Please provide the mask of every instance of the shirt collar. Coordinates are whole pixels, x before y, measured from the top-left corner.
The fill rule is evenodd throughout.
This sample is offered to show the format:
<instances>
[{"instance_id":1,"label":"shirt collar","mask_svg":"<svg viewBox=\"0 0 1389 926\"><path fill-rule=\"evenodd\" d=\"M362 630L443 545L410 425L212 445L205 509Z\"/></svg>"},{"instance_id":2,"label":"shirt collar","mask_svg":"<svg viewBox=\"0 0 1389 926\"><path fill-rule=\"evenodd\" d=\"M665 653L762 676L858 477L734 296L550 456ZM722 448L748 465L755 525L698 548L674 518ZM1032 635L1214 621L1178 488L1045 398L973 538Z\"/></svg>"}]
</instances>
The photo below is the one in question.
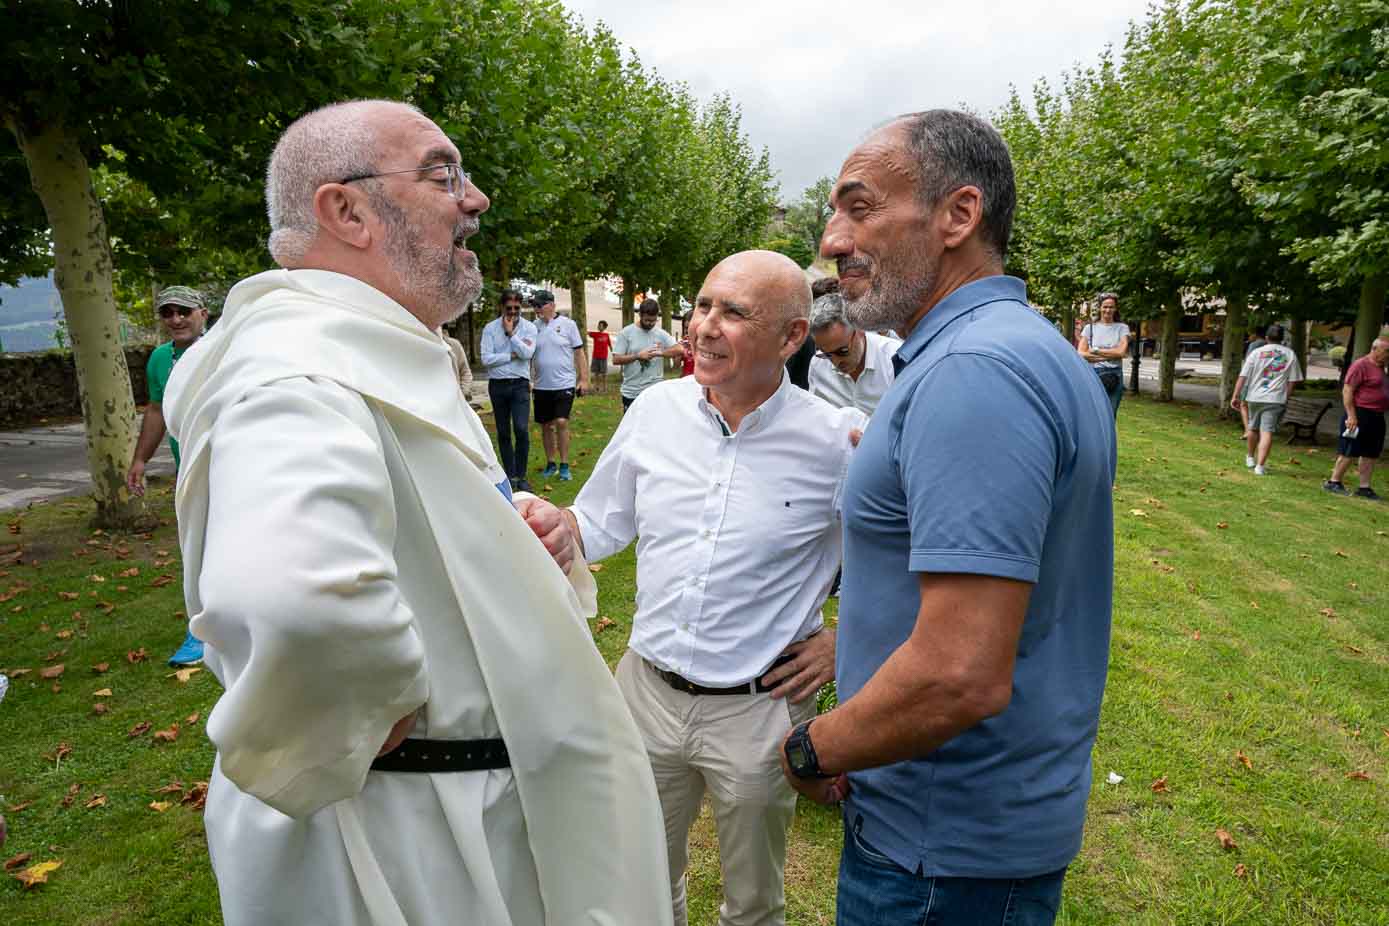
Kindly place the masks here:
<instances>
[{"instance_id":1,"label":"shirt collar","mask_svg":"<svg viewBox=\"0 0 1389 926\"><path fill-rule=\"evenodd\" d=\"M728 427L721 413L713 403L709 401L707 388L700 386L699 391L699 407L721 430L725 436L734 436L734 433L746 433L759 427L763 422L774 418L786 403L790 390L796 388L791 382L784 366L780 383L776 391L757 407L743 417L737 432L732 432Z\"/></svg>"},{"instance_id":2,"label":"shirt collar","mask_svg":"<svg viewBox=\"0 0 1389 926\"><path fill-rule=\"evenodd\" d=\"M956 319L984 305L999 301L1017 301L1026 304L1027 300L1025 283L1020 279L1004 275L993 275L964 285L950 293L925 314L898 349L893 359L894 369L899 372L926 348L931 341Z\"/></svg>"}]
</instances>

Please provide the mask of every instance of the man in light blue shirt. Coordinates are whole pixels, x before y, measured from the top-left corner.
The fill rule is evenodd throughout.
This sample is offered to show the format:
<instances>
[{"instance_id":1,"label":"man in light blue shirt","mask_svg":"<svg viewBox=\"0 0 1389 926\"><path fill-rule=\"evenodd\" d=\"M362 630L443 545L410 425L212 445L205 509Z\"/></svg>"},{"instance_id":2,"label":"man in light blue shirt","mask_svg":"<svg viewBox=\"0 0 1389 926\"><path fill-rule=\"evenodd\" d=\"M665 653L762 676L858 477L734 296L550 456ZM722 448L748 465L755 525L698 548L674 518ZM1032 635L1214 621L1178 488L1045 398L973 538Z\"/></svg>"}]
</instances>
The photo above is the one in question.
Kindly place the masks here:
<instances>
[{"instance_id":1,"label":"man in light blue shirt","mask_svg":"<svg viewBox=\"0 0 1389 926\"><path fill-rule=\"evenodd\" d=\"M576 325L570 318L557 315L554 295L547 290L537 290L531 299L537 310L537 345L533 358L535 419L541 426L546 462L542 477L558 476L561 481L570 481L568 422L576 392L580 395L588 386L588 370L585 342Z\"/></svg>"},{"instance_id":2,"label":"man in light blue shirt","mask_svg":"<svg viewBox=\"0 0 1389 926\"><path fill-rule=\"evenodd\" d=\"M895 328L907 335L893 361L898 372L857 449L845 485L845 553L836 668L838 708L792 731L783 754L792 784L817 800L844 800L845 836L838 895L838 926L871 926L915 922L1041 926L1054 922L1066 869L1080 848L1108 656L1112 596L1115 433L1107 397L1088 365L1028 303L1022 281L1001 275L1016 195L1007 146L989 124L969 114L938 110L904 116L879 130L848 156L834 189L821 255L837 260L847 319L859 329Z\"/></svg>"},{"instance_id":3,"label":"man in light blue shirt","mask_svg":"<svg viewBox=\"0 0 1389 926\"><path fill-rule=\"evenodd\" d=\"M497 434L499 455L513 490L530 491L530 486L525 477L529 450L530 362L536 350L538 335L535 325L521 316L522 296L518 290L507 288L501 294L501 315L486 325L482 331L480 349L482 361L488 372L488 388Z\"/></svg>"}]
</instances>

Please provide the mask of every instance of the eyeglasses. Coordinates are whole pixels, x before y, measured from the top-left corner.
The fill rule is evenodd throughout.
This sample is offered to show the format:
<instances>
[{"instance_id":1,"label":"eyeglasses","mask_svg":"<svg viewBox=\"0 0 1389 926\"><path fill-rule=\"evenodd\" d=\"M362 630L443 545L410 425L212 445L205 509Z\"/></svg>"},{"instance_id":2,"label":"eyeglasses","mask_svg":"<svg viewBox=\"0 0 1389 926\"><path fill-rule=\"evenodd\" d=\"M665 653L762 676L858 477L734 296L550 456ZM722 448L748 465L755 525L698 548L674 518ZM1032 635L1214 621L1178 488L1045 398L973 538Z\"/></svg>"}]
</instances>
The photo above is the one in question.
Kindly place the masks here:
<instances>
[{"instance_id":1,"label":"eyeglasses","mask_svg":"<svg viewBox=\"0 0 1389 926\"><path fill-rule=\"evenodd\" d=\"M435 181L443 181L449 194L456 200L462 200L466 194L467 187L470 182L470 175L457 163L445 163L384 172L355 175L343 179L337 182L345 184L361 180L408 173L416 173L424 171L445 171L445 176L441 177L437 176L428 178Z\"/></svg>"},{"instance_id":2,"label":"eyeglasses","mask_svg":"<svg viewBox=\"0 0 1389 926\"><path fill-rule=\"evenodd\" d=\"M818 355L826 359L832 359L836 357L841 358L848 358L852 350L852 343L832 351L827 351L821 350L817 351Z\"/></svg>"},{"instance_id":3,"label":"eyeglasses","mask_svg":"<svg viewBox=\"0 0 1389 926\"><path fill-rule=\"evenodd\" d=\"M186 306L181 306L163 305L158 310L158 314L160 318L166 320L172 318L176 310L180 317L185 318L189 317L197 309Z\"/></svg>"}]
</instances>

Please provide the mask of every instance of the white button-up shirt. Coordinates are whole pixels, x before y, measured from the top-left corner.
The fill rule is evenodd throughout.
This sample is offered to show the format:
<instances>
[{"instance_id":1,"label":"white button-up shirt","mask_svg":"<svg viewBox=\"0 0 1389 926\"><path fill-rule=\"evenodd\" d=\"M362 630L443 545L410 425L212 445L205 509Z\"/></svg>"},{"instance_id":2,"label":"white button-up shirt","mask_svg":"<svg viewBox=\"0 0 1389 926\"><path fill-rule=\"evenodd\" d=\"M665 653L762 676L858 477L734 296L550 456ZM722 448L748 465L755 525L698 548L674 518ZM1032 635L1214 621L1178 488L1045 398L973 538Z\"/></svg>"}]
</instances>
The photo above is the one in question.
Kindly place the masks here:
<instances>
[{"instance_id":1,"label":"white button-up shirt","mask_svg":"<svg viewBox=\"0 0 1389 926\"><path fill-rule=\"evenodd\" d=\"M839 371L830 360L817 354L811 361L809 377L810 391L837 407L854 407L871 416L894 380L895 374L892 359L902 342L870 331L865 331L865 355L864 368L857 380Z\"/></svg>"},{"instance_id":2,"label":"white button-up shirt","mask_svg":"<svg viewBox=\"0 0 1389 926\"><path fill-rule=\"evenodd\" d=\"M731 432L694 377L665 381L648 388L625 415L573 506L588 560L598 561L637 541L637 605L630 647L650 662L708 687L731 687L761 677L787 645L807 637L822 625L821 610L841 559L840 495L852 448L848 432L864 427L866 418L855 409L837 409L799 389L784 376L780 388Z\"/></svg>"}]
</instances>

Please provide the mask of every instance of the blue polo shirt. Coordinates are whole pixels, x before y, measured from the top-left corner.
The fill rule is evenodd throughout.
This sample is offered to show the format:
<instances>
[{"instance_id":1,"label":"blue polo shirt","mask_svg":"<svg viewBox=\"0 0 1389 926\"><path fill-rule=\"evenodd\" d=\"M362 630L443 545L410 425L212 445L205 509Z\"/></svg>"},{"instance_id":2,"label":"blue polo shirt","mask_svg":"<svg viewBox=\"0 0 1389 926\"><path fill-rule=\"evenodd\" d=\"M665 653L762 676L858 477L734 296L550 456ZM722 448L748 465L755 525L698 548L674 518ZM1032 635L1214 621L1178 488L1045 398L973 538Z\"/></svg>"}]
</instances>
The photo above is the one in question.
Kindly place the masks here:
<instances>
[{"instance_id":1,"label":"blue polo shirt","mask_svg":"<svg viewBox=\"0 0 1389 926\"><path fill-rule=\"evenodd\" d=\"M1011 704L1004 710L917 759L852 774L845 820L868 844L905 868L929 877L1022 878L1053 872L1069 864L1080 848L1110 637L1113 561L1112 487L1115 463L1115 434L1110 407L1096 376L1063 337L1027 304L1023 282L996 275L961 287L926 313L896 354L897 377L867 429L848 472L844 502L845 546L836 668L839 697L850 700L913 631L920 603L917 573L972 573L1020 580L1034 584L1017 651Z\"/></svg>"}]
</instances>

